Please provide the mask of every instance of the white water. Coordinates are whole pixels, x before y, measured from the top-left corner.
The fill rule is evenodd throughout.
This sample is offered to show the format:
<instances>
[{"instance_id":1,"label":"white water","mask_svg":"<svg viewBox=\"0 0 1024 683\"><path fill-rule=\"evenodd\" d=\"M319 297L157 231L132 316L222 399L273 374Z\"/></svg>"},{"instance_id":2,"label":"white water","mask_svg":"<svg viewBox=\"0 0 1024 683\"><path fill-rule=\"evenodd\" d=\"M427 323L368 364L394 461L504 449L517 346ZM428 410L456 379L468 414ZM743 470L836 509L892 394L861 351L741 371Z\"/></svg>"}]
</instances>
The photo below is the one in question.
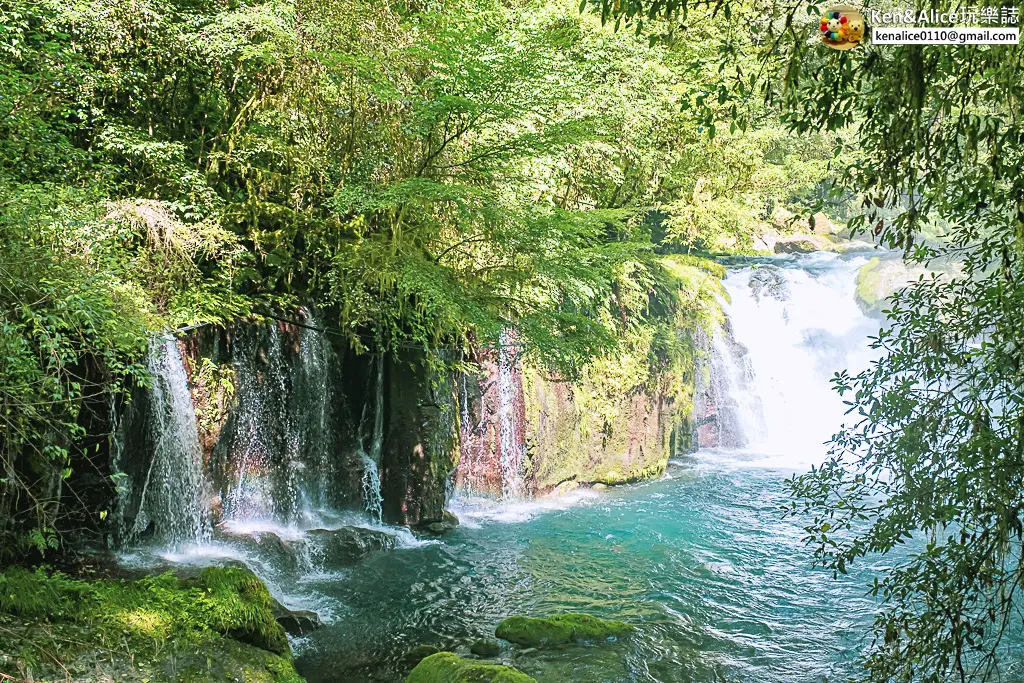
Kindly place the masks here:
<instances>
[{"instance_id":1,"label":"white water","mask_svg":"<svg viewBox=\"0 0 1024 683\"><path fill-rule=\"evenodd\" d=\"M324 333L316 329L317 321L311 312L304 310L305 326L298 329L298 357L292 370L284 356L285 345L291 342L276 325L239 331L235 344L235 365L238 399L235 436L231 448L232 458L238 459L235 482L227 497L225 509L227 519L294 522L300 518L316 518L320 511L330 506L332 474L336 457L334 431L334 392L331 384L333 355Z\"/></svg>"},{"instance_id":2,"label":"white water","mask_svg":"<svg viewBox=\"0 0 1024 683\"><path fill-rule=\"evenodd\" d=\"M517 440L516 419L516 389L513 374L513 368L517 362L517 352L512 343L512 336L507 328L500 334L498 369L498 415L500 423L500 459L502 475L502 497L507 500L521 499L523 491L521 478L523 450Z\"/></svg>"},{"instance_id":3,"label":"white water","mask_svg":"<svg viewBox=\"0 0 1024 683\"><path fill-rule=\"evenodd\" d=\"M832 254L813 254L767 266L761 265L731 271L723 282L731 300L723 305L731 324L735 341L747 350L744 356L726 348L721 338L717 342L730 400L734 407L744 451L768 455L759 464L800 468L823 461L827 451L825 444L844 422L846 406L830 382L836 371L847 369L853 372L866 368L872 357L867 338L877 332L880 323L863 315L854 298L857 271L867 260L862 257L845 259Z\"/></svg>"},{"instance_id":4,"label":"white water","mask_svg":"<svg viewBox=\"0 0 1024 683\"><path fill-rule=\"evenodd\" d=\"M372 433L370 437L370 445L368 450L365 445L366 438L365 431L369 401L364 405L358 433L360 453L363 463L362 490L365 510L378 523L382 523L383 509L383 499L379 469L382 454L384 431L384 391L383 354L379 352L376 356L376 374L373 392L374 400Z\"/></svg>"},{"instance_id":5,"label":"white water","mask_svg":"<svg viewBox=\"0 0 1024 683\"><path fill-rule=\"evenodd\" d=\"M202 452L198 438L198 430L186 373L176 339L170 337L152 341L146 367L153 380L149 390L149 408L146 428L153 446L152 461L141 486L140 509L131 535L142 534L151 523L157 537L173 545L201 541L209 536L210 528L206 509L205 482L202 472Z\"/></svg>"}]
</instances>

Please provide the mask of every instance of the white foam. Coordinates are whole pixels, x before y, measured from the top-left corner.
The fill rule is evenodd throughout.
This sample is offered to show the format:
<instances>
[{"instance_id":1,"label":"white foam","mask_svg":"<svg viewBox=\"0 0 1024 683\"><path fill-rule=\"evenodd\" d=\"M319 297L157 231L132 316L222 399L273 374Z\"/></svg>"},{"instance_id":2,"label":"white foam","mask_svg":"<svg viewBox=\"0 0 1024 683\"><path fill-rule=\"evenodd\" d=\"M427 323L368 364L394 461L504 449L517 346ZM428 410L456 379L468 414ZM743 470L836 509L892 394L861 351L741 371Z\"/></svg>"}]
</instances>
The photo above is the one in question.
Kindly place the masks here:
<instances>
[{"instance_id":1,"label":"white foam","mask_svg":"<svg viewBox=\"0 0 1024 683\"><path fill-rule=\"evenodd\" d=\"M543 514L567 509L577 505L591 503L600 498L601 494L591 489L578 489L568 493L528 500L508 501L497 501L493 499L461 495L452 500L449 507L467 528L479 528L481 524L486 522L501 523L523 523Z\"/></svg>"}]
</instances>

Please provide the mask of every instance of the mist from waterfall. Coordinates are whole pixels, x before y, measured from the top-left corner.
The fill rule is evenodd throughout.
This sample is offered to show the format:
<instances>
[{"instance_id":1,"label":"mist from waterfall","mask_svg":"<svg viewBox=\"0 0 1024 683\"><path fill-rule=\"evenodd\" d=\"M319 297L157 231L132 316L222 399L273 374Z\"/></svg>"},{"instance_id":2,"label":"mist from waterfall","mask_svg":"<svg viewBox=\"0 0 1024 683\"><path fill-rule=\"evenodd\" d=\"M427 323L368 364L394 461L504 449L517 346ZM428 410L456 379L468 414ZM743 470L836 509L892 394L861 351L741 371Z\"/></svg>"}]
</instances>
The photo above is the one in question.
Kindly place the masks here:
<instances>
[{"instance_id":1,"label":"mist from waterfall","mask_svg":"<svg viewBox=\"0 0 1024 683\"><path fill-rule=\"evenodd\" d=\"M798 467L822 462L828 449L824 445L843 424L846 408L841 397L832 389L831 379L838 370L863 370L873 357L868 338L878 332L879 322L864 315L854 299L857 271L868 259L820 253L732 270L723 282L730 299L723 304L732 331L730 338L721 330L716 337L713 369L726 397L726 416L718 424L729 423L736 432L731 443L723 441L722 446L735 446L770 457L764 463Z\"/></svg>"},{"instance_id":2,"label":"mist from waterfall","mask_svg":"<svg viewBox=\"0 0 1024 683\"><path fill-rule=\"evenodd\" d=\"M147 359L147 369L151 377L151 384L148 389L150 407L145 427L153 450L149 468L141 485L140 508L130 535L137 536L145 532L151 525L154 536L172 545L202 541L210 535L210 526L206 504L206 484L202 471L202 451L186 372L176 338L166 337L152 341Z\"/></svg>"}]
</instances>

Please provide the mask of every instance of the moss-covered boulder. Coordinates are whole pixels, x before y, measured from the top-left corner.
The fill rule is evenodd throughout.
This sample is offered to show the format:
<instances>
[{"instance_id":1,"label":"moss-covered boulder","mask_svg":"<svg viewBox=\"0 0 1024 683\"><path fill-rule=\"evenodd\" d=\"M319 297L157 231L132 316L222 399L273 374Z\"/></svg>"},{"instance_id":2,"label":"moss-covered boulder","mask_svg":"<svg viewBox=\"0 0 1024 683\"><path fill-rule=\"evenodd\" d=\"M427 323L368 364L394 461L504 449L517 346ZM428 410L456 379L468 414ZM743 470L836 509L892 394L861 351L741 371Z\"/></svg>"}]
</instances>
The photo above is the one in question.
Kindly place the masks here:
<instances>
[{"instance_id":1,"label":"moss-covered boulder","mask_svg":"<svg viewBox=\"0 0 1024 683\"><path fill-rule=\"evenodd\" d=\"M274 618L272 598L263 583L248 570L237 567L214 567L184 579L169 572L136 580L114 579L81 580L63 574L12 568L0 574L0 625L12 638L0 640L0 672L20 679L90 681L101 680L198 681L233 680L243 673L246 681L298 683L302 680L295 671L285 631ZM130 652L131 657L110 655Z\"/></svg>"},{"instance_id":2,"label":"moss-covered boulder","mask_svg":"<svg viewBox=\"0 0 1024 683\"><path fill-rule=\"evenodd\" d=\"M585 614L563 614L547 618L535 618L519 616L510 617L501 622L496 630L496 636L513 643L529 647L541 647L559 645L576 642L600 642L627 636L635 630L633 626L623 622L606 620Z\"/></svg>"},{"instance_id":3,"label":"moss-covered boulder","mask_svg":"<svg viewBox=\"0 0 1024 683\"><path fill-rule=\"evenodd\" d=\"M450 652L441 652L423 659L413 670L406 679L406 683L536 683L535 679L513 668L493 663L464 659Z\"/></svg>"}]
</instances>

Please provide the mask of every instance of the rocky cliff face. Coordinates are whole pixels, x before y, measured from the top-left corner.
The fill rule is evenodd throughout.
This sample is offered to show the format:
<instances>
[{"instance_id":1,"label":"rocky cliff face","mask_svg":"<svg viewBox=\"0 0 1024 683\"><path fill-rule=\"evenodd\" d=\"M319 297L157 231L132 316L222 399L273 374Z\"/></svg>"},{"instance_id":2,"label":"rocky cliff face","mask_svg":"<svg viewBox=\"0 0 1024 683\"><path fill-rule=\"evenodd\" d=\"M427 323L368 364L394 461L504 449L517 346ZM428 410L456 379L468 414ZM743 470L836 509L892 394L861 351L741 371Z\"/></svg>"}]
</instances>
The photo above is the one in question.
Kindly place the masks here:
<instances>
[{"instance_id":1,"label":"rocky cliff face","mask_svg":"<svg viewBox=\"0 0 1024 683\"><path fill-rule=\"evenodd\" d=\"M407 352L391 359L388 375L388 423L382 458L382 486L385 520L403 525L419 525L441 520L459 455L459 424L458 397L454 374L436 371L428 366L422 352Z\"/></svg>"},{"instance_id":2,"label":"rocky cliff face","mask_svg":"<svg viewBox=\"0 0 1024 683\"><path fill-rule=\"evenodd\" d=\"M477 359L483 369L483 376L462 378L460 395L463 423L457 480L459 489L474 494L511 497L545 494L562 484L617 484L653 476L663 471L677 444L677 430L682 426L678 407L662 390L637 387L618 396L612 405L602 405L602 417L598 418L586 399L594 388L590 382L568 382L547 376L517 360L504 369L495 352L485 352Z\"/></svg>"},{"instance_id":3,"label":"rocky cliff face","mask_svg":"<svg viewBox=\"0 0 1024 683\"><path fill-rule=\"evenodd\" d=\"M534 370L526 373L526 427L529 458L529 478L535 491L546 492L565 482L615 484L638 480L661 474L673 454L675 433L679 427L676 406L659 390L637 388L619 398L612 409L616 417L610 422L599 423L578 397L586 387L549 379Z\"/></svg>"}]
</instances>

